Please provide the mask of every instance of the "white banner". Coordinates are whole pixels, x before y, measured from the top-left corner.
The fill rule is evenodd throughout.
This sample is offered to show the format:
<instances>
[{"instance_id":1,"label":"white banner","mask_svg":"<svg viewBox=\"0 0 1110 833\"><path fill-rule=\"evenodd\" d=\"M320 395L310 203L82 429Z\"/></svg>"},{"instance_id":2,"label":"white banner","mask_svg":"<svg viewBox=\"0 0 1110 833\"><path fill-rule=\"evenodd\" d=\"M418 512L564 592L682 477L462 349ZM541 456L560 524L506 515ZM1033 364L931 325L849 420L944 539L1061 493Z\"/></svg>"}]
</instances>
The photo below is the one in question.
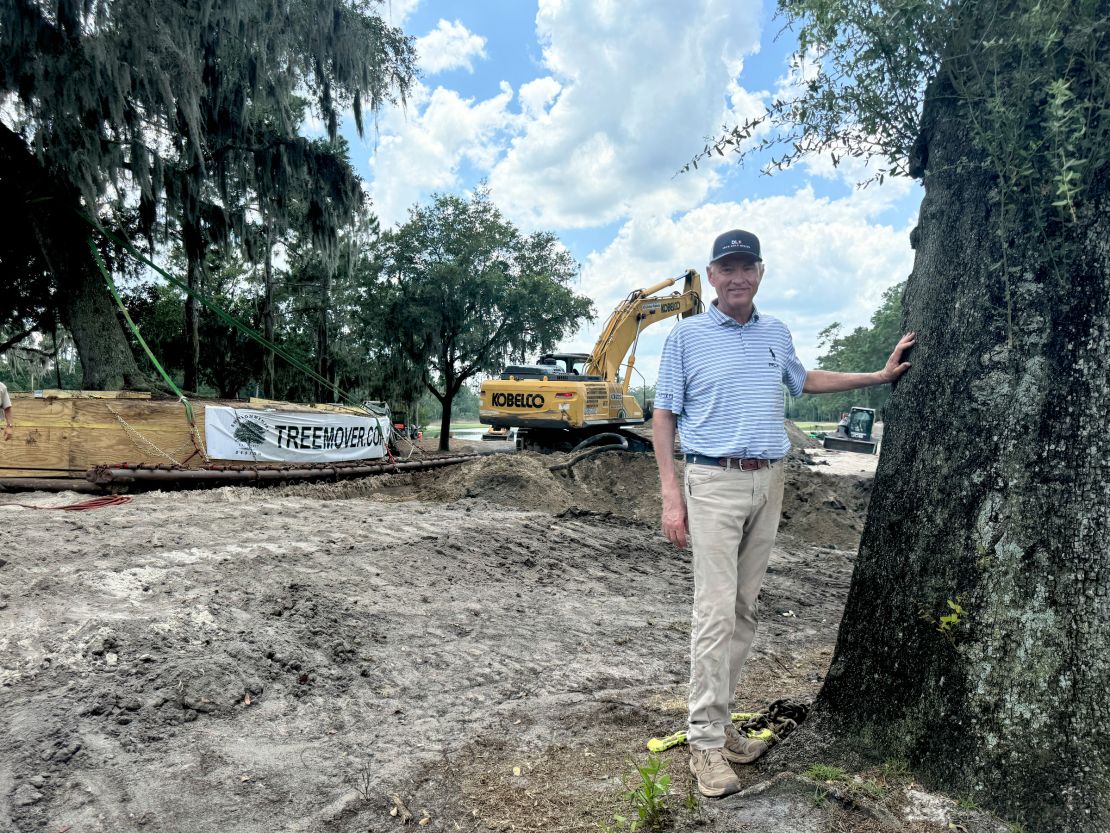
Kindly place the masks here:
<instances>
[{"instance_id":1,"label":"white banner","mask_svg":"<svg viewBox=\"0 0 1110 833\"><path fill-rule=\"evenodd\" d=\"M389 426L388 418L324 412L318 413L269 410L241 409L219 406L205 406L205 436L208 457L221 460L312 463L376 459L385 457Z\"/></svg>"}]
</instances>

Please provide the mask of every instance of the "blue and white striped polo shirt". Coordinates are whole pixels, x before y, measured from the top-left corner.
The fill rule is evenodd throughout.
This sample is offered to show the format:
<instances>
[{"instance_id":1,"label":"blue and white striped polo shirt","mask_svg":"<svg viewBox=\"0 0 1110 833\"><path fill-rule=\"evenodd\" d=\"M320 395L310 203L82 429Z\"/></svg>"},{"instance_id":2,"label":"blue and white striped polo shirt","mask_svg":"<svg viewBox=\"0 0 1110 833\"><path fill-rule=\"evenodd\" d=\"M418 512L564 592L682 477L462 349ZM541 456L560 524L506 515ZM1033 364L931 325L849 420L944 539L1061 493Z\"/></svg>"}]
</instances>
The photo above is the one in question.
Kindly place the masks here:
<instances>
[{"instance_id":1,"label":"blue and white striped polo shirt","mask_svg":"<svg viewBox=\"0 0 1110 833\"><path fill-rule=\"evenodd\" d=\"M754 310L751 319L743 326L720 311L714 302L705 313L679 321L669 334L662 353L654 407L675 413L683 451L711 456L777 459L786 455L790 446L784 427L783 383L794 396L801 394L807 373L796 355L791 335L781 320Z\"/></svg>"}]
</instances>

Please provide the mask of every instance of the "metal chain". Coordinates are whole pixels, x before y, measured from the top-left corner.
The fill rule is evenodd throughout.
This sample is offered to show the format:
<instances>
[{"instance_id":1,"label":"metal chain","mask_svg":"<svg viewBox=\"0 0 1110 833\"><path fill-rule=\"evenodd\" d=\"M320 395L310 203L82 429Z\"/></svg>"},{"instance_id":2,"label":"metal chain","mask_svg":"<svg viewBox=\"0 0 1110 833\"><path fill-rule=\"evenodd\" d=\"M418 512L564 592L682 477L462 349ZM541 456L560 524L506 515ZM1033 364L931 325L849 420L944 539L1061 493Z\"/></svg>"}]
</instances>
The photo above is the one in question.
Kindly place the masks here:
<instances>
[{"instance_id":1,"label":"metal chain","mask_svg":"<svg viewBox=\"0 0 1110 833\"><path fill-rule=\"evenodd\" d=\"M147 452L167 460L174 465L182 465L175 457L160 448L134 428L109 404L105 402L107 409L117 420L126 433L135 445ZM189 442L173 450L173 455L179 455L184 450L194 446L199 451L207 463L208 459L201 450L196 440L197 429L194 424L191 428Z\"/></svg>"}]
</instances>

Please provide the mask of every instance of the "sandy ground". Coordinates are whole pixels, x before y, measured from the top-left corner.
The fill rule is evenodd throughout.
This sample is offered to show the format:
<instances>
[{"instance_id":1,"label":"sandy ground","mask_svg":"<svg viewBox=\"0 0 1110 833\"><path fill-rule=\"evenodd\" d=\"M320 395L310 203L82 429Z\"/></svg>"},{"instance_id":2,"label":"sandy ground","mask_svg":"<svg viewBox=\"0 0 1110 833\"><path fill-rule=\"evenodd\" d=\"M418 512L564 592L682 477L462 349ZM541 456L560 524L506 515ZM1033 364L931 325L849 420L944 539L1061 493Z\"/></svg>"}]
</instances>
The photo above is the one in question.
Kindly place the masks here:
<instances>
[{"instance_id":1,"label":"sandy ground","mask_svg":"<svg viewBox=\"0 0 1110 833\"><path fill-rule=\"evenodd\" d=\"M651 736L668 734L683 725L691 585L687 560L656 532L659 503L653 461L644 455L606 454L581 463L568 478L547 470L559 458L514 453L427 473L312 486L139 494L129 504L82 513L48 508L88 497L38 493L0 498L0 831L184 831L188 833L302 831L468 830L596 831L626 808L622 782ZM781 697L809 699L819 687L833 647L871 482L857 463L805 464L799 451L790 465L784 524L761 598L763 622L737 698L741 708L759 708ZM681 747L662 755L672 775L672 828L717 831L944 830L948 822L901 816L894 828L853 801L816 801L811 780L768 781L741 801L695 800ZM756 785L773 772L773 754L744 774ZM843 464L852 472L825 476Z\"/></svg>"}]
</instances>

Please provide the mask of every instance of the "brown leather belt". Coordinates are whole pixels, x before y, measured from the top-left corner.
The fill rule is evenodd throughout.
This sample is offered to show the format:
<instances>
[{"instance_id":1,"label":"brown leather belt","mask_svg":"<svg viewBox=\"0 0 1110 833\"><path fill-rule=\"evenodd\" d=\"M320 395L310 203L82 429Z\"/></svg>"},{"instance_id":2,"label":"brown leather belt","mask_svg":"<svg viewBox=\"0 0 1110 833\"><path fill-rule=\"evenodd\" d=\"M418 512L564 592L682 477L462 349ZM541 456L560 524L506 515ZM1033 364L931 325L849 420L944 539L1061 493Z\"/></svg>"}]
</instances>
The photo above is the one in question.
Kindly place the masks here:
<instances>
[{"instance_id":1,"label":"brown leather belt","mask_svg":"<svg viewBox=\"0 0 1110 833\"><path fill-rule=\"evenodd\" d=\"M686 462L704 465L716 465L726 469L735 468L744 471L752 471L769 467L773 461L761 458L714 457L698 454L690 453L685 455Z\"/></svg>"}]
</instances>

